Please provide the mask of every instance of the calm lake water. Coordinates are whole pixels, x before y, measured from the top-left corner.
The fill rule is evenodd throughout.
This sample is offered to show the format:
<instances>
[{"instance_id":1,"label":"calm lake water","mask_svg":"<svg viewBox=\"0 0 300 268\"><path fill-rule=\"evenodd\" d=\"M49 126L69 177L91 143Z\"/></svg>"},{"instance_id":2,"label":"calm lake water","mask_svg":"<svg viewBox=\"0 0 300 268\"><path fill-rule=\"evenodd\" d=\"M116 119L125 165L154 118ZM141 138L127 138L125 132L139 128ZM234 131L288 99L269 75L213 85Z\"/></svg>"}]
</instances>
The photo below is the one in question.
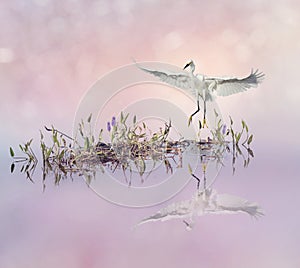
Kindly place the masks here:
<instances>
[{"instance_id":1,"label":"calm lake water","mask_svg":"<svg viewBox=\"0 0 300 268\"><path fill-rule=\"evenodd\" d=\"M255 157L246 169L238 165L234 177L229 163L221 171L212 187L219 192L236 195L259 203L265 212L265 216L255 219L245 214L229 215L207 215L197 218L194 228L189 233L180 219L163 222L149 223L134 229L132 228L143 218L149 216L161 208L173 202L188 199L194 194L196 183L192 179L186 188L174 198L163 204L152 207L138 209L121 207L110 203L99 197L87 187L83 179L76 176L72 179L62 180L59 186L54 186L53 177L47 177L45 193L43 192L39 166L34 177L35 184L26 180L24 176L17 173L11 175L9 171L10 161L8 156L1 163L1 201L0 205L1 223L1 259L1 267L114 267L130 265L152 267L156 265L173 263L173 267L180 267L188 263L193 267L205 266L210 267L278 267L282 265L294 268L299 261L297 248L300 242L298 228L300 221L298 206L300 199L298 192L299 181L297 161L299 160L299 152L293 147L271 147L267 144L255 145ZM289 153L289 162L285 156Z\"/></svg>"}]
</instances>

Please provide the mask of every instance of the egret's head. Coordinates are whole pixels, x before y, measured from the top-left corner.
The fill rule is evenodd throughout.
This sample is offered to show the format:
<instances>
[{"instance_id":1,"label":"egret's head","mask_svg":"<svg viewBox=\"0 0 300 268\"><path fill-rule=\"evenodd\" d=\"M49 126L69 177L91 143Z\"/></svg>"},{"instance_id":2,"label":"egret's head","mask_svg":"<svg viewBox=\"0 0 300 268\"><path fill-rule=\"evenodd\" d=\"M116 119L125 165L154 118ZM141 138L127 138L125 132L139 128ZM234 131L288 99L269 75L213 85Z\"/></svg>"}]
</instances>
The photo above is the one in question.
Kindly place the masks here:
<instances>
[{"instance_id":1,"label":"egret's head","mask_svg":"<svg viewBox=\"0 0 300 268\"><path fill-rule=\"evenodd\" d=\"M194 60L190 60L184 67L183 69L185 69L189 68L190 72L192 72L193 73L195 69L195 65L193 61Z\"/></svg>"}]
</instances>

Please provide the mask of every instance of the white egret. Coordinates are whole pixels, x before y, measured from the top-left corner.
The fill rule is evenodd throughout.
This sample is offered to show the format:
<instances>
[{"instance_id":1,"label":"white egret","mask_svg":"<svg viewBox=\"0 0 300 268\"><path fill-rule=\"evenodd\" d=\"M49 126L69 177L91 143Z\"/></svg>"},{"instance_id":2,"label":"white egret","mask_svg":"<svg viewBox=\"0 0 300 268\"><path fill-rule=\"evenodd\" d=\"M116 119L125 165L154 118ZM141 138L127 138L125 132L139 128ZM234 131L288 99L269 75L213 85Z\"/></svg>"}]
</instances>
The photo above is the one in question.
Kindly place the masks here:
<instances>
[{"instance_id":1,"label":"white egret","mask_svg":"<svg viewBox=\"0 0 300 268\"><path fill-rule=\"evenodd\" d=\"M167 221L173 219L184 219L184 223L187 225L187 229L191 229L194 223L194 216L201 216L207 214L228 214L245 213L251 216L256 218L264 215L263 211L259 205L237 196L226 194L217 194L216 190L212 189L206 189L201 191L198 190L192 199L171 204L149 217L145 218L139 222L136 226L149 222L160 221ZM186 218L189 222L185 221Z\"/></svg>"},{"instance_id":2,"label":"white egret","mask_svg":"<svg viewBox=\"0 0 300 268\"><path fill-rule=\"evenodd\" d=\"M203 125L206 126L206 101L212 101L217 96L226 96L234 94L245 91L252 87L257 87L257 85L263 81L264 75L262 72L257 71L251 71L250 75L244 78L226 77L211 77L200 74L194 74L195 69L195 65L192 60L184 66L184 70L188 68L191 70L188 72L184 71L179 73L171 73L167 71L159 70L153 70L137 65L140 69L153 75L157 77L162 81L168 84L184 90L193 95L193 96L197 101L197 109L189 118L188 124L190 124L194 115L200 111L199 100L201 98L204 104L204 114Z\"/></svg>"}]
</instances>

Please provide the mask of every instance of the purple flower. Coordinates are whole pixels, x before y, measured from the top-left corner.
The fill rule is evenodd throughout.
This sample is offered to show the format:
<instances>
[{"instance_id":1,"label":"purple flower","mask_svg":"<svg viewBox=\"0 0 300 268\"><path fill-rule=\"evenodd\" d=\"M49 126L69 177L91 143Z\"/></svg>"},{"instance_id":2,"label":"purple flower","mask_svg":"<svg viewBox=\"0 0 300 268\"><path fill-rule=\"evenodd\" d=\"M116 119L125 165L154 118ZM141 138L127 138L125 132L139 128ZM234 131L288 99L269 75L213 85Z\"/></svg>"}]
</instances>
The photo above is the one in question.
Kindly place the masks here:
<instances>
[{"instance_id":1,"label":"purple flower","mask_svg":"<svg viewBox=\"0 0 300 268\"><path fill-rule=\"evenodd\" d=\"M227 127L226 124L223 124L222 129L222 134L224 135L226 131Z\"/></svg>"},{"instance_id":2,"label":"purple flower","mask_svg":"<svg viewBox=\"0 0 300 268\"><path fill-rule=\"evenodd\" d=\"M116 125L116 117L114 115L112 118L111 125L114 126Z\"/></svg>"},{"instance_id":3,"label":"purple flower","mask_svg":"<svg viewBox=\"0 0 300 268\"><path fill-rule=\"evenodd\" d=\"M110 122L107 122L107 129L110 133L111 129L111 125Z\"/></svg>"}]
</instances>

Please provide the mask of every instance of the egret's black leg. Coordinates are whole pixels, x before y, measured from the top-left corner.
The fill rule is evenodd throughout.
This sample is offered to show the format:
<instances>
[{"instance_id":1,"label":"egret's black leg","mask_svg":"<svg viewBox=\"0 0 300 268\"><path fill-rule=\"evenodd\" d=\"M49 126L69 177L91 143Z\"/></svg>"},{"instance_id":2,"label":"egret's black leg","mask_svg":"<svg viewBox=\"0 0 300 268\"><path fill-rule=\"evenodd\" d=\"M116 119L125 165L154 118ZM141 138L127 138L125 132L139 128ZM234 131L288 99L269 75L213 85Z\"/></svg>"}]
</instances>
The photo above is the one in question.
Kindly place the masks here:
<instances>
[{"instance_id":1,"label":"egret's black leg","mask_svg":"<svg viewBox=\"0 0 300 268\"><path fill-rule=\"evenodd\" d=\"M197 109L189 118L188 124L189 126L192 120L192 117L200 111L199 98L197 101Z\"/></svg>"},{"instance_id":2,"label":"egret's black leg","mask_svg":"<svg viewBox=\"0 0 300 268\"><path fill-rule=\"evenodd\" d=\"M206 173L205 171L203 175L204 175L203 181L204 179L204 189L206 189L206 180L207 182L206 177Z\"/></svg>"},{"instance_id":3,"label":"egret's black leg","mask_svg":"<svg viewBox=\"0 0 300 268\"><path fill-rule=\"evenodd\" d=\"M197 110L190 116L192 117L197 113L201 110L200 109L199 100L197 100Z\"/></svg>"},{"instance_id":4,"label":"egret's black leg","mask_svg":"<svg viewBox=\"0 0 300 268\"><path fill-rule=\"evenodd\" d=\"M204 114L203 123L203 127L205 127L206 123L206 100L204 100Z\"/></svg>"},{"instance_id":5,"label":"egret's black leg","mask_svg":"<svg viewBox=\"0 0 300 268\"><path fill-rule=\"evenodd\" d=\"M200 179L192 173L191 175L197 180L197 190L199 190L200 186Z\"/></svg>"}]
</instances>

